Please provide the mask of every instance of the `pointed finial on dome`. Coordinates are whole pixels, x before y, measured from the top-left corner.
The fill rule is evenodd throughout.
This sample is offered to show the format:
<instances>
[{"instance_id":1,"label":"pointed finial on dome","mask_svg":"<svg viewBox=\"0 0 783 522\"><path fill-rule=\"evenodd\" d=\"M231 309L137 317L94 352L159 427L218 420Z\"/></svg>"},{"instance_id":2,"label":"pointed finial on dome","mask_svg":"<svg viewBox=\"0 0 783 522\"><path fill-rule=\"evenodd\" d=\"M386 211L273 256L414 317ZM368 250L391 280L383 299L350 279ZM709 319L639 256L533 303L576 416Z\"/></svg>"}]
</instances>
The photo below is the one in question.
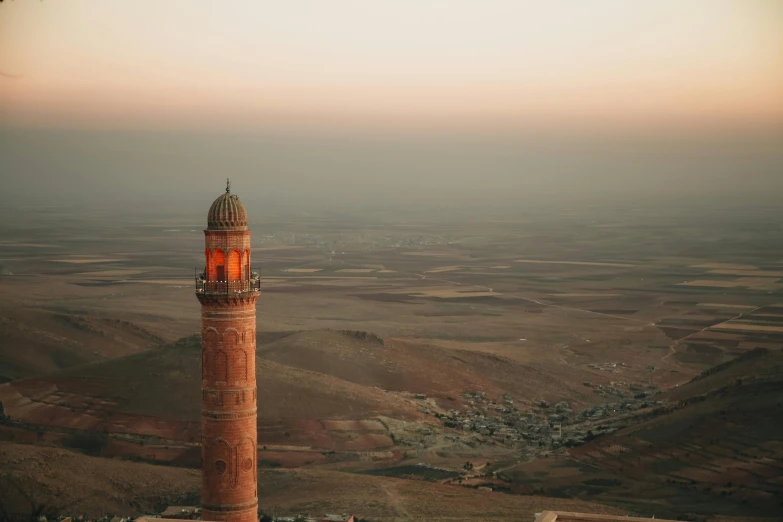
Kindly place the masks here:
<instances>
[{"instance_id":1,"label":"pointed finial on dome","mask_svg":"<svg viewBox=\"0 0 783 522\"><path fill-rule=\"evenodd\" d=\"M227 178L226 193L229 194L230 194L230 180L231 179Z\"/></svg>"}]
</instances>

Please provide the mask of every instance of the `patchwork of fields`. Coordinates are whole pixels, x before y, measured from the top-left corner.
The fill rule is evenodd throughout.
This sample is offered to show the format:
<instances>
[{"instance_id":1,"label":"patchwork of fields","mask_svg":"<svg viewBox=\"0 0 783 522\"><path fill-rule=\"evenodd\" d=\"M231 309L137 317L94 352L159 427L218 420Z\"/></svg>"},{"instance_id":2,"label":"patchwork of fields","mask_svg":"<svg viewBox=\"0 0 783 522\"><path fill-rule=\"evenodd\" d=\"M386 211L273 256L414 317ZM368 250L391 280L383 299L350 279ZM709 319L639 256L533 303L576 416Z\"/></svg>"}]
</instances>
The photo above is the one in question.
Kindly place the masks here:
<instances>
[{"instance_id":1,"label":"patchwork of fields","mask_svg":"<svg viewBox=\"0 0 783 522\"><path fill-rule=\"evenodd\" d=\"M724 242L700 240L700 231L640 218L586 222L575 217L523 215L501 222L425 220L404 223L380 215L360 220L259 220L253 227L253 268L261 274L262 295L258 303L259 461L267 469L307 469L307 479L345 477L382 484L465 480L464 487L478 487L490 479L481 475L464 478L466 459L483 469L511 469L514 492L529 495L541 488L541 478L558 479L554 494L590 494L590 499L626 507L614 481L647 447L632 438L596 444L572 462L546 466L538 461L521 466L520 448L492 441L459 440L463 432L446 430L433 413L473 408L464 394L481 392L498 405L510 400L519 411L528 412L542 403L564 402L576 411L619 400L606 390L677 390L701 371L758 348L777 350L783 345L783 254L766 235L752 236L726 225ZM0 353L0 396L7 413L24 425L0 430L1 439L66 446L74 430L109 433L103 456L164 461L182 466L198 466L198 347L191 337L201 329L192 276L203 268L203 222L186 217L123 223L41 211L19 227L3 229L0 258L0 340L12 349ZM713 480L695 464L678 475L683 480ZM703 491L687 507L697 511L715 499ZM273 494L282 504L298 505L283 488ZM689 451L672 441L672 456ZM678 491L664 481L660 491ZM755 459L740 465L761 466Z\"/></svg>"}]
</instances>

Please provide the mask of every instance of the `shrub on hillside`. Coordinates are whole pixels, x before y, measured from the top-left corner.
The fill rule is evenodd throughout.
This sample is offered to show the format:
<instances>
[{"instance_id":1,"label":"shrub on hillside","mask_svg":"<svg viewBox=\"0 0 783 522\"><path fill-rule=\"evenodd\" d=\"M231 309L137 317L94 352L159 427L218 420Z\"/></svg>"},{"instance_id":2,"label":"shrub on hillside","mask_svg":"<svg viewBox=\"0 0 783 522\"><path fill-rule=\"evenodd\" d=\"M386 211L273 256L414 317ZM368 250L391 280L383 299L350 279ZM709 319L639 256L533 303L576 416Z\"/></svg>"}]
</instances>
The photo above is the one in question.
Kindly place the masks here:
<instances>
[{"instance_id":1,"label":"shrub on hillside","mask_svg":"<svg viewBox=\"0 0 783 522\"><path fill-rule=\"evenodd\" d=\"M342 330L343 335L344 334L361 340L365 340L379 345L384 345L384 340L380 337L375 334L364 331Z\"/></svg>"},{"instance_id":2,"label":"shrub on hillside","mask_svg":"<svg viewBox=\"0 0 783 522\"><path fill-rule=\"evenodd\" d=\"M103 433L97 433L86 432L82 433L72 433L65 441L65 445L70 448L80 451L87 455L96 456L100 455L102 451L108 443L108 436Z\"/></svg>"}]
</instances>

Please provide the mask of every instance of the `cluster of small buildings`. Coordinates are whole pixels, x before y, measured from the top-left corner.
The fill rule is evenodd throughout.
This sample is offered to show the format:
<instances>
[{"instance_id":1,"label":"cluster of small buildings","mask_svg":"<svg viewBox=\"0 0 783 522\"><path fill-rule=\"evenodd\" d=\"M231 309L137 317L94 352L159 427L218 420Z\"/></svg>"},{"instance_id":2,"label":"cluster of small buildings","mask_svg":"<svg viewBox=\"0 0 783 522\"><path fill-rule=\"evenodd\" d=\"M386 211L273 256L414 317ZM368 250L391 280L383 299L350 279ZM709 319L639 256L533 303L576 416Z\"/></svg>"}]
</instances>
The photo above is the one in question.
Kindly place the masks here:
<instances>
[{"instance_id":1,"label":"cluster of small buildings","mask_svg":"<svg viewBox=\"0 0 783 522\"><path fill-rule=\"evenodd\" d=\"M630 398L641 399L655 394L658 390L657 386L651 385L642 385L633 383L629 384L622 381L611 381L608 385L594 384L589 381L584 381L582 384L586 387L594 389L594 394L608 396L616 396L622 398Z\"/></svg>"},{"instance_id":2,"label":"cluster of small buildings","mask_svg":"<svg viewBox=\"0 0 783 522\"><path fill-rule=\"evenodd\" d=\"M513 397L509 394L504 394L501 402L496 402L487 398L484 392L466 392L461 395L467 400L469 408L461 412L453 409L440 417L446 427L458 429L477 434L477 442L491 442L514 446L543 447L551 447L552 441L560 438L561 430L562 413L571 411L567 402L558 403L550 412L543 413L536 409L530 412L522 412L515 406ZM547 410L550 406L544 401L540 401Z\"/></svg>"},{"instance_id":3,"label":"cluster of small buildings","mask_svg":"<svg viewBox=\"0 0 783 522\"><path fill-rule=\"evenodd\" d=\"M529 411L521 411L515 405L513 397L507 393L503 394L502 400L498 402L487 398L484 392L466 392L462 394L468 405L465 410L450 409L445 413L433 413L448 428L457 429L472 434L471 440L462 440L466 444L484 443L501 444L514 447L535 449L539 448L552 449L564 446L570 447L582 444L598 435L612 433L624 425L627 417L626 413L663 404L649 398L653 392L649 390L624 392L618 387L625 383L612 383L618 386L595 388L604 394L622 397L622 401L603 404L575 412L565 400L552 405L543 400L534 401ZM460 440L457 436L452 435L450 440Z\"/></svg>"},{"instance_id":4,"label":"cluster of small buildings","mask_svg":"<svg viewBox=\"0 0 783 522\"><path fill-rule=\"evenodd\" d=\"M600 364L596 363L587 364L590 369L612 372L619 370L621 368L628 368L627 364L623 362L608 362Z\"/></svg>"}]
</instances>

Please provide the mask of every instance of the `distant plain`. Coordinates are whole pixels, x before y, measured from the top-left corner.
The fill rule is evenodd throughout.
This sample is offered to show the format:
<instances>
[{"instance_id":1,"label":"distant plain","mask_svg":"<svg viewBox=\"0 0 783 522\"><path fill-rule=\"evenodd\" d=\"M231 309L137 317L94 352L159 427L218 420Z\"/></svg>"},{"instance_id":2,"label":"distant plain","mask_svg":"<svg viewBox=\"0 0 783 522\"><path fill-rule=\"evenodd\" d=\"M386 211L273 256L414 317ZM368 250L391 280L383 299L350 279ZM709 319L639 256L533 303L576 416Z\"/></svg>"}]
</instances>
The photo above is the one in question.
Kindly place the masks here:
<instances>
[{"instance_id":1,"label":"distant plain","mask_svg":"<svg viewBox=\"0 0 783 522\"><path fill-rule=\"evenodd\" d=\"M736 215L721 208L694 214L681 209L664 215L655 209L537 212L514 209L470 220L457 210L401 216L381 210L364 215L276 216L250 207L254 267L262 274L262 293L258 306L259 432L260 457L267 467L308 468L307 480L328 481L332 474L358 473L412 459L457 472L467 458L505 469L528 485L533 471L523 453L501 447L470 448L438 438L414 449L399 445L400 436L427 426L444 436L440 423L422 411L414 395L425 392L432 409L467 408L462 394L481 390L496 399L510 392L520 409L531 409L539 401L568 401L575 410L608 401L582 384L619 381L665 390L684 384L702 371L759 347L778 351L783 344L783 239L770 223L781 222L774 208ZM203 218L197 210L162 216L30 207L23 222L11 222L20 209L0 208L3 225L0 246L0 378L0 399L10 417L28 425L2 430L5 440L67 447L63 430L104 431L115 437L102 455L147 460L197 468L198 416L197 343L170 344L199 332L199 304L194 295L193 275L203 267ZM639 512L651 504L630 505L619 496L590 490L579 498ZM377 484L394 502L369 512L405 520L407 511L385 481ZM268 503L296 508L282 482L268 489ZM368 332L384 341L381 349L363 337L343 336L342 331ZM711 501L660 508L698 511ZM566 467L575 465L561 452L551 456ZM185 390L175 393L162 382L175 382ZM730 513L732 498L717 498ZM148 437L144 450L134 437ZM541 468L542 478L554 470Z\"/></svg>"}]
</instances>

